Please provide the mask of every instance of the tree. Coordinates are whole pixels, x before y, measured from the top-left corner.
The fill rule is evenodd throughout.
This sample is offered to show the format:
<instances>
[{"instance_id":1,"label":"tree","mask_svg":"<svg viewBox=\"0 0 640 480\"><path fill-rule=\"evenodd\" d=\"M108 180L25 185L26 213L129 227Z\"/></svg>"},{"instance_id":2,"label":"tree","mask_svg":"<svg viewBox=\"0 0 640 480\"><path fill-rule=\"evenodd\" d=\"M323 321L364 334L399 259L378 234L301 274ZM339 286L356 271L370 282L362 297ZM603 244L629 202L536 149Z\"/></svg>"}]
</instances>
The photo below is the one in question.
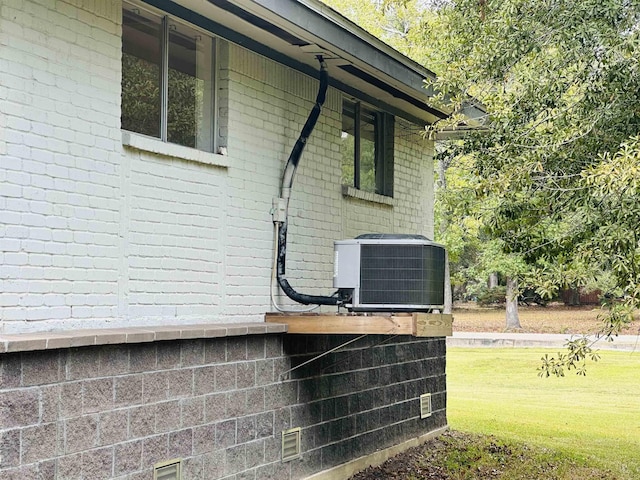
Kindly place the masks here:
<instances>
[{"instance_id":1,"label":"tree","mask_svg":"<svg viewBox=\"0 0 640 480\"><path fill-rule=\"evenodd\" d=\"M477 196L478 178L471 170L472 162L460 161L451 145L447 145L435 156L438 167L436 191L436 240L446 244L448 253L447 272L449 278L446 282L445 297L445 311L450 313L452 302L452 286L459 291L464 288L479 283L478 275L489 275L484 267L477 264L479 253L486 248L486 235L481 235L483 205ZM439 58L433 57L432 39L443 34L443 23L438 21L436 9L441 6L438 1L412 0L374 0L362 2L350 0L326 0L327 3L401 52L431 68L442 63ZM515 291L510 298L511 306L507 328L518 328L516 297ZM518 275L520 268L516 271L503 271L503 274ZM343 172L343 176L348 177L352 172ZM446 184L449 176L451 187ZM482 257L489 258L489 254Z\"/></svg>"},{"instance_id":2,"label":"tree","mask_svg":"<svg viewBox=\"0 0 640 480\"><path fill-rule=\"evenodd\" d=\"M530 0L483 1L461 0L441 7L432 23L435 29L425 29L425 39L431 43L442 101L458 107L470 94L484 103L491 119L486 133L473 135L455 145L458 156L472 159L472 169L479 179L478 192L496 207L484 220L490 237L501 240L503 253L518 255L530 268L524 279L535 284L540 294L551 296L563 285L581 286L597 276L613 275L612 301L603 317L602 335L608 339L617 334L640 306L640 250L638 239L640 192L635 176L640 170L639 116L640 112L640 70L637 62L640 52L640 4L622 0L569 2ZM585 359L595 358L590 341L582 339L570 343L568 352L546 360L541 367L541 375L562 374L568 368L584 374ZM432 31L448 32L434 39Z\"/></svg>"},{"instance_id":3,"label":"tree","mask_svg":"<svg viewBox=\"0 0 640 480\"><path fill-rule=\"evenodd\" d=\"M539 294L551 297L563 286L579 287L597 281L610 283L607 308L603 313L602 338L610 339L631 321L640 304L640 247L638 241L640 218L640 138L640 67L640 3L626 0L583 0L579 2L548 0L464 0L435 2L403 0L357 2L333 0L332 5L342 4L344 14L353 14L357 4L362 25L384 40L434 70L439 76L435 86L441 94L437 100L460 111L470 96L484 103L489 118L485 131L448 145L450 157L467 165L477 201L488 206L483 215L470 217L481 223L477 231L498 243L502 254L516 257L528 267L519 273L521 283L535 286ZM586 358L597 358L591 341L585 338L568 343L568 351L543 360L541 375L563 375L568 368L584 374ZM470 251L473 240L460 249L453 240L448 245L453 266L457 252ZM436 125L435 129L458 127L462 114ZM458 224L445 233L452 240L461 231ZM402 23L406 12L414 12L410 22ZM391 28L399 20L403 28Z\"/></svg>"},{"instance_id":4,"label":"tree","mask_svg":"<svg viewBox=\"0 0 640 480\"><path fill-rule=\"evenodd\" d=\"M453 283L457 290L476 296L482 301L493 300L497 293L506 304L505 315L505 329L510 330L521 328L518 313L518 278L530 270L517 254L505 254L502 249L502 243L487 233L485 225L494 210L493 200L486 198L480 198L477 193L480 179L473 171L473 158L456 157L453 149L441 146L436 157L439 168L436 195L436 216L439 227L438 239L446 244L449 252ZM498 287L498 272L507 279L507 291ZM487 278L494 283L487 285Z\"/></svg>"},{"instance_id":5,"label":"tree","mask_svg":"<svg viewBox=\"0 0 640 480\"><path fill-rule=\"evenodd\" d=\"M507 277L506 282L506 330L522 329L519 319L518 310L518 281L516 277Z\"/></svg>"},{"instance_id":6,"label":"tree","mask_svg":"<svg viewBox=\"0 0 640 480\"><path fill-rule=\"evenodd\" d=\"M476 262L479 246L477 241L479 233L479 224L475 219L475 193L472 185L473 179L469 178L460 158L456 163L451 150L438 145L436 156L437 171L435 212L436 240L446 245L447 249L447 259L445 275L445 312L449 313L452 308L453 300L453 289L459 294L467 289L468 283L473 280L469 274L472 265Z\"/></svg>"},{"instance_id":7,"label":"tree","mask_svg":"<svg viewBox=\"0 0 640 480\"><path fill-rule=\"evenodd\" d=\"M438 4L438 0L323 0L323 2L335 9L381 40L393 47L405 55L420 63L428 66L428 51L425 47L425 33L423 28L434 15L432 7Z\"/></svg>"},{"instance_id":8,"label":"tree","mask_svg":"<svg viewBox=\"0 0 640 480\"><path fill-rule=\"evenodd\" d=\"M160 135L160 119L161 115L160 70L159 66L155 64L127 53L123 53L122 63L123 67L122 90L123 94L122 105L122 127L143 134L156 137ZM168 80L169 84L168 95L167 131L168 139L173 143L192 147L196 146L198 126L202 121L203 113L199 107L202 103L203 81L192 75L181 71L175 68L168 68Z\"/></svg>"}]
</instances>

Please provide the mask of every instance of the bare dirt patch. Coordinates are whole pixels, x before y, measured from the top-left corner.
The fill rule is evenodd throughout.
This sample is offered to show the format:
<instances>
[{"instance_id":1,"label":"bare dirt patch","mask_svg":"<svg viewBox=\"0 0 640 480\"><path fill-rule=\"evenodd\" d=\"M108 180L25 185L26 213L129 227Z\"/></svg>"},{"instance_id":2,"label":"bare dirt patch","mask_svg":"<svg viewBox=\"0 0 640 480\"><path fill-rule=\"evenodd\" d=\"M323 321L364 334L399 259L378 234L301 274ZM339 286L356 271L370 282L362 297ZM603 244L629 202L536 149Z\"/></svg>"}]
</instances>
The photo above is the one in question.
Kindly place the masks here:
<instances>
[{"instance_id":1,"label":"bare dirt patch","mask_svg":"<svg viewBox=\"0 0 640 480\"><path fill-rule=\"evenodd\" d=\"M519 315L523 333L590 334L595 334L600 330L602 323L598 317L606 312L598 306L584 306L570 307L554 303L546 307L536 306L519 306ZM505 312L504 307L480 307L473 303L454 305L454 317L453 330L461 332L505 332ZM624 330L622 334L638 334L640 330L636 322Z\"/></svg>"}]
</instances>

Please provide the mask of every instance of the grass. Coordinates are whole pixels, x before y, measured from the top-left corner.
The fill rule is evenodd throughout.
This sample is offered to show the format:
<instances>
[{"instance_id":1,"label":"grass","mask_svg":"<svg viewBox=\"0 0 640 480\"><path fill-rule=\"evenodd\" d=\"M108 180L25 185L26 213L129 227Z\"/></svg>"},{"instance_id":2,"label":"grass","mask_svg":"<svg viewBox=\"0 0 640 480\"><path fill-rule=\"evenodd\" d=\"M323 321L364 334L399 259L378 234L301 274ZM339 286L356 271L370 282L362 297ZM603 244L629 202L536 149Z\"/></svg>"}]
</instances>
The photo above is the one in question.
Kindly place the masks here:
<instances>
[{"instance_id":1,"label":"grass","mask_svg":"<svg viewBox=\"0 0 640 480\"><path fill-rule=\"evenodd\" d=\"M447 479L452 480L528 480L537 479L574 480L639 480L640 474L640 353L604 351L599 362L590 365L586 378L570 374L563 378L538 378L536 370L542 355L547 352L555 354L557 350L531 349L481 349L449 348L447 354L448 394L448 419L453 431L392 458L379 467L370 467L352 478L356 480L400 479L405 480ZM523 332L544 333L593 333L599 329L598 308L553 306L547 308L527 307L519 309ZM454 331L504 331L504 309L462 305L454 310ZM637 322L624 333L639 334Z\"/></svg>"},{"instance_id":2,"label":"grass","mask_svg":"<svg viewBox=\"0 0 640 480\"><path fill-rule=\"evenodd\" d=\"M351 480L374 480L387 479L410 480L540 480L544 479L581 480L591 479L606 480L620 480L614 472L604 470L545 448L538 448L525 444L501 440L493 436L469 434L457 431L450 431L422 445L410 449L388 460L379 466L368 468L353 476Z\"/></svg>"},{"instance_id":3,"label":"grass","mask_svg":"<svg viewBox=\"0 0 640 480\"><path fill-rule=\"evenodd\" d=\"M545 350L540 349L481 349L449 348L447 358L449 423L453 429L468 432L493 435L502 440L549 448L568 456L613 471L615 479L628 480L640 478L640 381L640 353L618 352L605 352L599 362L591 367L586 377L572 375L562 378L540 379L534 370ZM574 478L558 476L549 478Z\"/></svg>"}]
</instances>

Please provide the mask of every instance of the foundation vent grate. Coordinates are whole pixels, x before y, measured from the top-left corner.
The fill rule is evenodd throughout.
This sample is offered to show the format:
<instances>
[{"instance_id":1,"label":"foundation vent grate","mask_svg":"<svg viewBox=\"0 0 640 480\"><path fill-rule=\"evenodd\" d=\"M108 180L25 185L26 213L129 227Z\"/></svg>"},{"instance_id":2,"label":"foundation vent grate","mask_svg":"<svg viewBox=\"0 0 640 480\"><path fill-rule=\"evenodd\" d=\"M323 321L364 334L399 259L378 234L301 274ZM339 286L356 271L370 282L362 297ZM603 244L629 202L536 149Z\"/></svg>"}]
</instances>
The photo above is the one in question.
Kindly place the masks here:
<instances>
[{"instance_id":1,"label":"foundation vent grate","mask_svg":"<svg viewBox=\"0 0 640 480\"><path fill-rule=\"evenodd\" d=\"M181 460L176 459L165 462L162 462L154 465L154 480L182 480L181 471Z\"/></svg>"},{"instance_id":2,"label":"foundation vent grate","mask_svg":"<svg viewBox=\"0 0 640 480\"><path fill-rule=\"evenodd\" d=\"M432 416L432 407L431 394L427 393L420 396L420 418L426 418Z\"/></svg>"},{"instance_id":3,"label":"foundation vent grate","mask_svg":"<svg viewBox=\"0 0 640 480\"><path fill-rule=\"evenodd\" d=\"M290 461L300 457L301 455L301 430L299 427L283 431L282 434L282 462Z\"/></svg>"}]
</instances>

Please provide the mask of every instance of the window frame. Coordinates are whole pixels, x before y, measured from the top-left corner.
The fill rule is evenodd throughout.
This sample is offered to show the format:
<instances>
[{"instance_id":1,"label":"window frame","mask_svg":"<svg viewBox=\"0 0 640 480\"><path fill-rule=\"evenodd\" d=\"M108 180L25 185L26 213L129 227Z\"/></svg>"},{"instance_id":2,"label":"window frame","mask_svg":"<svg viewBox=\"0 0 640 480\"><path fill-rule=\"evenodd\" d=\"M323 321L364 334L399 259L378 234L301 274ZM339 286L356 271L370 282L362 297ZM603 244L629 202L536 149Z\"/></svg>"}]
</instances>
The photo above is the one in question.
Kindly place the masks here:
<instances>
[{"instance_id":1,"label":"window frame","mask_svg":"<svg viewBox=\"0 0 640 480\"><path fill-rule=\"evenodd\" d=\"M353 111L354 132L353 177L352 185L345 183L343 191L348 191L352 188L361 192L378 196L393 198L394 158L394 138L395 120L393 115L371 106L353 98L344 98L342 102L341 118L344 126L344 116ZM361 169L362 153L361 149L363 109L367 116L371 115L373 119L374 135L374 167L375 183L373 192L361 189Z\"/></svg>"},{"instance_id":2,"label":"window frame","mask_svg":"<svg viewBox=\"0 0 640 480\"><path fill-rule=\"evenodd\" d=\"M220 153L221 139L219 135L218 89L219 85L219 44L218 37L209 31L162 10L158 9L132 1L124 0L122 4L122 12L127 8L134 10L142 10L160 18L160 100L159 136L150 135L121 127L123 138L131 139L138 136L146 138L152 142L159 142L163 144L179 147L179 149L190 149L204 154L213 153ZM211 125L209 134L211 139L209 147L205 149L169 141L169 65L170 27L171 23L177 23L208 37L211 41L210 75L211 79L211 100L209 105L203 105L203 108L207 108L211 117L210 121ZM121 39L124 46L124 31ZM135 148L137 145L129 145ZM121 101L123 100L121 92Z\"/></svg>"}]
</instances>

